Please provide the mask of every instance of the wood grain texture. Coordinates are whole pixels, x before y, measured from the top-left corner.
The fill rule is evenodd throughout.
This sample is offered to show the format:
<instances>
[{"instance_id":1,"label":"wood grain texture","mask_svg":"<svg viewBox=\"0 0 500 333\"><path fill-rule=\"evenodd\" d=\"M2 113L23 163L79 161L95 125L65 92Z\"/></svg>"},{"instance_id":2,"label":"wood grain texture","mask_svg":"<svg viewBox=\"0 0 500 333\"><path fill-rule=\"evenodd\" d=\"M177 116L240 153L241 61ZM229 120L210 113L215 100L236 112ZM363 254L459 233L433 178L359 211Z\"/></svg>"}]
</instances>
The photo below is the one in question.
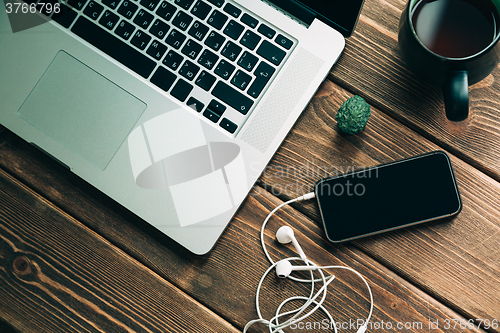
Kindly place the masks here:
<instances>
[{"instance_id":1,"label":"wood grain texture","mask_svg":"<svg viewBox=\"0 0 500 333\"><path fill-rule=\"evenodd\" d=\"M442 95L439 89L423 82L407 69L400 56L397 40L399 18L407 2L400 0L366 0L361 16L353 36L347 39L344 53L338 63L333 67L330 78L344 88L367 99L370 103L435 143L483 171L495 179L500 181L500 101L497 97L500 93L500 69L498 68L489 76L482 81L470 87L470 115L467 120L457 123L446 120Z\"/></svg>"},{"instance_id":2,"label":"wood grain texture","mask_svg":"<svg viewBox=\"0 0 500 333\"><path fill-rule=\"evenodd\" d=\"M157 332L231 332L235 329L164 280L130 258L124 253L26 188L0 170L1 269L0 295L4 301L0 306L1 317L21 332ZM265 191L256 189L228 231L204 265L194 266L190 257L184 257L185 264L174 272L167 257L158 263L171 272L172 277L198 299L202 300L240 327L254 317L254 296L256 283L266 266L257 238L261 217L268 213L268 208L281 202ZM278 214L266 234L272 255L278 257L295 255L292 249L275 245L274 230L286 221L294 221L300 225L311 225L314 232L300 239L309 256L327 264L347 265L359 271L368 279L374 294L376 305L372 326L385 328L384 332L398 332L397 325L407 325L409 332L419 332L430 323L440 323L461 317L351 246L322 247L319 228L293 208L288 207ZM355 327L358 318L364 318L368 312L368 297L362 282L350 273L335 271L336 279L329 295L327 305L338 322ZM307 293L305 289L272 276L264 283L262 311L269 316L281 300L298 292ZM483 332L477 329L463 330L448 330L438 329L434 332ZM322 323L323 317L313 316L310 323ZM344 332L356 332L352 327ZM261 326L251 332L262 331Z\"/></svg>"},{"instance_id":3,"label":"wood grain texture","mask_svg":"<svg viewBox=\"0 0 500 333\"><path fill-rule=\"evenodd\" d=\"M36 195L0 170L0 314L4 320L21 332L205 332L209 331L226 332L238 332L235 328L157 275L81 224L60 211L44 199Z\"/></svg>"},{"instance_id":4,"label":"wood grain texture","mask_svg":"<svg viewBox=\"0 0 500 333\"><path fill-rule=\"evenodd\" d=\"M463 209L457 218L443 222L436 222L356 242L358 247L419 287L469 318L494 320L500 318L500 299L491 295L500 295L500 246L498 239L500 232L500 184L454 156L451 156L463 202ZM275 156L260 180L260 184L283 200L305 194L313 190L313 184L322 177L339 174L350 170L369 167L439 149L440 148L374 108L366 129L356 135L347 135L340 132L334 118L339 106L352 95L330 83L325 83L321 90L321 96L314 99ZM297 207L318 224L320 220L317 206L310 202Z\"/></svg>"},{"instance_id":5,"label":"wood grain texture","mask_svg":"<svg viewBox=\"0 0 500 333\"><path fill-rule=\"evenodd\" d=\"M103 195L9 132L0 134L0 167L44 196L58 207L158 274L158 279L164 279L240 330L247 321L255 318L255 289L261 275L267 268L258 238L261 224L268 212L282 201L274 196L287 197L301 190L277 193L278 183L284 188L298 180L306 189L317 175L312 173L306 178L298 172L296 178L278 176L270 179L269 173L280 165L293 167L289 171L308 172L313 166L345 165L372 165L391 158L425 150L421 145L422 138L394 123L387 117L377 112L369 122L370 128L355 137L337 134L332 112L349 94L328 82L320 89L322 97L316 97L264 174L261 183L268 191L257 185L211 253L202 257L190 254ZM374 291L376 306L373 319L375 323L390 322L395 326L382 330L386 332L401 332L396 327L397 323L416 323L408 332L422 332L422 326L437 321L441 323L437 332L463 332L467 329L446 330L443 326L445 320L468 320L434 299L420 289L431 284L425 273L420 273L421 281L408 274L409 283L351 245L333 246L325 242L319 222L314 215L314 205L310 202L305 207L304 214L300 213L301 205L286 208L274 218L266 234L273 258L282 258L295 255L295 251L288 247L279 246L274 240L274 233L281 224L289 223L301 235L300 242L309 257L321 264L342 264L356 269L368 279ZM351 274L336 271L337 278L330 291L327 304L337 321L342 323L366 317L368 310L367 296L361 281ZM275 278L269 280L264 289L268 294L263 310L269 316L280 301L276 297L284 298L298 292L305 292L303 287ZM412 267L417 270L419 265L411 260L398 262L403 268ZM116 315L111 309L98 308L96 316ZM124 257L111 253L106 257L109 262L121 262ZM27 209L35 212L48 210L45 203ZM40 253L40 258L46 258L46 265L50 267L55 257ZM16 226L10 217L5 217L11 229ZM73 287L73 276L65 272L70 278L66 283ZM462 299L457 299L454 305L461 310ZM57 271L50 271L50 279L56 279ZM33 223L33 217L28 216L25 223ZM323 320L319 314L311 320ZM386 261L385 254L381 252L380 257ZM420 283L416 288L412 285L415 281ZM117 297L124 291L116 290ZM112 292L104 291L109 298ZM480 332L476 327L469 331ZM354 328L344 331L356 332ZM261 326L254 331L263 331Z\"/></svg>"},{"instance_id":6,"label":"wood grain texture","mask_svg":"<svg viewBox=\"0 0 500 333\"><path fill-rule=\"evenodd\" d=\"M285 200L311 191L315 181L325 176L392 161L441 148L450 150L465 208L456 219L427 224L343 245L331 245L325 241L316 205L311 201L284 208L271 221L265 238L274 259L295 256L294 248L278 245L273 234L283 224L292 225L307 256L320 264L345 265L356 269L368 279L375 296L374 325L371 332L485 332L481 329L447 328L446 322L453 327L455 318L464 323L470 319L500 320L500 243L500 143L499 70L471 88L471 116L464 122L452 123L445 120L441 93L435 88L423 83L407 70L399 55L397 36L399 17L407 1L399 0L366 0L356 32L347 42L344 54L332 70L330 78L320 89L213 250L206 257L193 255L11 133L0 125L0 317L19 332L98 331L236 332L256 316L254 296L258 281L267 267L259 242L260 225L271 209ZM368 311L368 298L362 282L350 273L335 270L336 278L329 290L327 306L340 324L366 317ZM340 134L334 117L337 109L352 93L365 97L374 108L367 128L356 136ZM307 290L303 286L271 277L265 282L263 312L269 317L282 299ZM410 329L397 328L397 323L410 324ZM317 313L310 321L320 321L325 318ZM261 325L252 332L266 331ZM438 322L437 330L427 325ZM342 332L357 332L353 327ZM500 332L491 327L488 332Z\"/></svg>"}]
</instances>

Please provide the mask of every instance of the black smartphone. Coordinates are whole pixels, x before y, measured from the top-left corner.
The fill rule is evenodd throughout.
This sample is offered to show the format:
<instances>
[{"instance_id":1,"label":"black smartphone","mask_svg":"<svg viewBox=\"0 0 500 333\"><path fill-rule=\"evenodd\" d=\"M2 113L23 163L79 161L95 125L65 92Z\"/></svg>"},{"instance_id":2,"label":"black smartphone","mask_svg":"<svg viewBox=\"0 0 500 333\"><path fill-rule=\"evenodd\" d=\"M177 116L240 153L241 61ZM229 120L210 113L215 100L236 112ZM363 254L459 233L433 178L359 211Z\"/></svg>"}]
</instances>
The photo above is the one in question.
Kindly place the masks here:
<instances>
[{"instance_id":1,"label":"black smartphone","mask_svg":"<svg viewBox=\"0 0 500 333\"><path fill-rule=\"evenodd\" d=\"M320 180L315 184L315 192L327 239L332 242L342 242L425 222L456 215L461 211L462 205L460 196L450 159L444 151L436 151L430 153L342 175Z\"/></svg>"}]
</instances>

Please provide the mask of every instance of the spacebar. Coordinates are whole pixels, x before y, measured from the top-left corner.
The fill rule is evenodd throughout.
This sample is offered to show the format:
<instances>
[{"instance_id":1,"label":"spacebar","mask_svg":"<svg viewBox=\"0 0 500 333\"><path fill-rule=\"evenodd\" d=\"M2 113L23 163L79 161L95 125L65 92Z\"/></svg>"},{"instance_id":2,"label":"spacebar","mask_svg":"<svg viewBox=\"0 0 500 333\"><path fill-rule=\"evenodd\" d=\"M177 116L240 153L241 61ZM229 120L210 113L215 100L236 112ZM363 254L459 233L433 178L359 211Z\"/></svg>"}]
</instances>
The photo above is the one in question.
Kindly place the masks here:
<instances>
[{"instance_id":1,"label":"spacebar","mask_svg":"<svg viewBox=\"0 0 500 333\"><path fill-rule=\"evenodd\" d=\"M80 17L76 22L71 30L74 33L100 50L140 75L145 78L149 76L155 67L156 63L147 57L123 42L103 29L93 23L84 17Z\"/></svg>"}]
</instances>

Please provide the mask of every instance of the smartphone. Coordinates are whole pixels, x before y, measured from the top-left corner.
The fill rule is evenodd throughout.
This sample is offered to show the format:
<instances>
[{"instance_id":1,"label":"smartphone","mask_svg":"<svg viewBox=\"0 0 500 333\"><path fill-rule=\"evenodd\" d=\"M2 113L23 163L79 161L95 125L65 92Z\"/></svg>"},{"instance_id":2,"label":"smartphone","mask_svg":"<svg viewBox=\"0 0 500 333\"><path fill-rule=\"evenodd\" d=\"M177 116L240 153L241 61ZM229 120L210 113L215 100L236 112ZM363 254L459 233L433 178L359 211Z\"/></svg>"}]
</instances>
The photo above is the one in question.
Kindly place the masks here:
<instances>
[{"instance_id":1,"label":"smartphone","mask_svg":"<svg viewBox=\"0 0 500 333\"><path fill-rule=\"evenodd\" d=\"M461 211L462 205L460 196L450 159L444 151L436 151L430 153L358 171L320 180L315 185L315 193L319 207L327 239L333 243L348 241L372 235L438 219L457 215Z\"/></svg>"}]
</instances>

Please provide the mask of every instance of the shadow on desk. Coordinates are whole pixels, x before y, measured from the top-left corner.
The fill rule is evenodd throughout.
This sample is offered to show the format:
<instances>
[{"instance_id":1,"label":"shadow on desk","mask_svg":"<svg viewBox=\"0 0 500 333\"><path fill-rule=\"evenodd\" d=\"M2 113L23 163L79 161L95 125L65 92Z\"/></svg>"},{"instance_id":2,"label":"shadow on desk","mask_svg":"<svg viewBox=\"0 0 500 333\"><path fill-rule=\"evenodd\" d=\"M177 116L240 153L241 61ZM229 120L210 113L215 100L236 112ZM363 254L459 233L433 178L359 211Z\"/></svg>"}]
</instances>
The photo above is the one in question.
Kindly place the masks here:
<instances>
[{"instance_id":1,"label":"shadow on desk","mask_svg":"<svg viewBox=\"0 0 500 333\"><path fill-rule=\"evenodd\" d=\"M18 333L20 332L16 330L11 326L5 322L0 318L0 332L5 333Z\"/></svg>"}]
</instances>

